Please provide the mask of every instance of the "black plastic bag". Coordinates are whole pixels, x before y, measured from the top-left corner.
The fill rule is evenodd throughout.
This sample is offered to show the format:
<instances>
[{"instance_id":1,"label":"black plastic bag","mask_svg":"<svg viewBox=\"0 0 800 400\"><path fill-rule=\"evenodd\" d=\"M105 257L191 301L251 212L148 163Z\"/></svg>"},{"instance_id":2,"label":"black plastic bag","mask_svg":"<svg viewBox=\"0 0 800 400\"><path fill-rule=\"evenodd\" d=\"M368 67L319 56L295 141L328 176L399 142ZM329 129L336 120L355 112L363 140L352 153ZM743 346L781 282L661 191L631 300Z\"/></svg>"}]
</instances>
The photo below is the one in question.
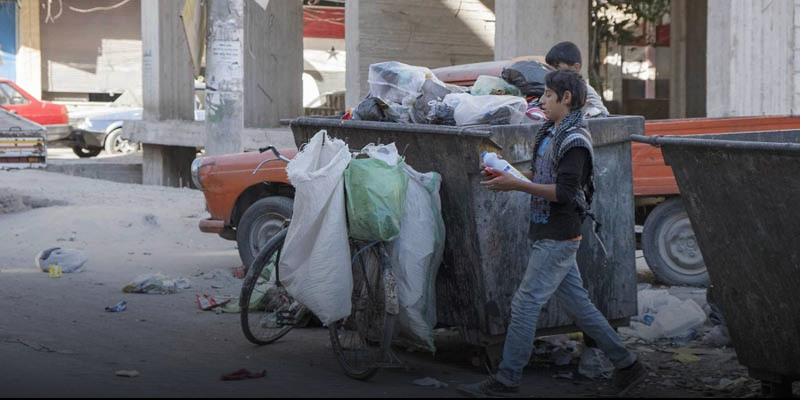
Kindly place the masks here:
<instances>
[{"instance_id":1,"label":"black plastic bag","mask_svg":"<svg viewBox=\"0 0 800 400\"><path fill-rule=\"evenodd\" d=\"M548 73L555 69L545 64L533 60L529 61L519 61L503 69L501 77L509 83L519 88L526 97L539 97L543 95L545 84L545 78Z\"/></svg>"}]
</instances>

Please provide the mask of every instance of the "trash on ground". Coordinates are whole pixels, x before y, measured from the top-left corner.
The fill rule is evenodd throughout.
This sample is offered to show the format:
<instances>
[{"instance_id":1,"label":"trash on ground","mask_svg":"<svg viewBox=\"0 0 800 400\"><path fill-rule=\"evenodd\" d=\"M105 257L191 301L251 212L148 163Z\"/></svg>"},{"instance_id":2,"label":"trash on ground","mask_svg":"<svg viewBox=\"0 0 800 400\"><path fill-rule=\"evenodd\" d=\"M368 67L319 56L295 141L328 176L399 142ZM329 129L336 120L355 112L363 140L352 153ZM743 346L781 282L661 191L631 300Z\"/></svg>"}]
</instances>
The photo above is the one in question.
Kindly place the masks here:
<instances>
[{"instance_id":1,"label":"trash on ground","mask_svg":"<svg viewBox=\"0 0 800 400\"><path fill-rule=\"evenodd\" d=\"M734 390L739 387L743 384L749 380L745 377L740 377L735 380L731 380L726 378L722 378L719 382L719 384L713 388L717 390L730 391Z\"/></svg>"},{"instance_id":2,"label":"trash on ground","mask_svg":"<svg viewBox=\"0 0 800 400\"><path fill-rule=\"evenodd\" d=\"M534 353L537 357L548 357L556 366L562 366L571 364L573 360L580 359L584 352L584 345L580 342L582 338L576 335L561 334L561 335L546 336L537 338L535 342Z\"/></svg>"},{"instance_id":3,"label":"trash on ground","mask_svg":"<svg viewBox=\"0 0 800 400\"><path fill-rule=\"evenodd\" d=\"M680 362L684 364L698 362L702 359L701 358L693 354L680 352L674 354L673 357L675 360Z\"/></svg>"},{"instance_id":4,"label":"trash on ground","mask_svg":"<svg viewBox=\"0 0 800 400\"><path fill-rule=\"evenodd\" d=\"M125 301L120 301L119 303L113 306L109 307L105 307L105 311L110 312L121 312L127 310L127 302Z\"/></svg>"},{"instance_id":5,"label":"trash on ground","mask_svg":"<svg viewBox=\"0 0 800 400\"><path fill-rule=\"evenodd\" d=\"M552 375L553 378L558 379L566 379L570 380L574 379L574 374L571 372L562 372Z\"/></svg>"},{"instance_id":6,"label":"trash on ground","mask_svg":"<svg viewBox=\"0 0 800 400\"><path fill-rule=\"evenodd\" d=\"M446 389L449 385L446 383L441 382L433 378L427 377L423 379L421 379L415 380L411 383L418 386L431 386L437 388L442 388Z\"/></svg>"},{"instance_id":7,"label":"trash on ground","mask_svg":"<svg viewBox=\"0 0 800 400\"><path fill-rule=\"evenodd\" d=\"M141 374L138 371L134 370L127 371L123 370L119 371L116 371L115 375L119 377L125 377L132 378L137 377Z\"/></svg>"},{"instance_id":8,"label":"trash on ground","mask_svg":"<svg viewBox=\"0 0 800 400\"><path fill-rule=\"evenodd\" d=\"M228 374L223 375L221 378L222 381L235 381L249 379L254 379L261 378L265 377L267 373L266 370L256 373L252 373L246 369L240 369L236 371Z\"/></svg>"},{"instance_id":9,"label":"trash on ground","mask_svg":"<svg viewBox=\"0 0 800 400\"><path fill-rule=\"evenodd\" d=\"M702 327L707 318L702 308L693 300L681 300L671 295L665 290L657 290L645 289L638 292L638 302L639 312L637 317L633 318L629 328L622 328L621 331L648 341L653 341L664 338L670 338L677 344L683 344L695 339L697 335L697 330Z\"/></svg>"},{"instance_id":10,"label":"trash on ground","mask_svg":"<svg viewBox=\"0 0 800 400\"><path fill-rule=\"evenodd\" d=\"M226 304L232 300L231 298L226 299L218 298L206 295L196 295L199 308L204 311L208 311Z\"/></svg>"},{"instance_id":11,"label":"trash on ground","mask_svg":"<svg viewBox=\"0 0 800 400\"><path fill-rule=\"evenodd\" d=\"M49 277L52 278L59 278L63 275L63 271L61 266L55 265L51 265L48 267Z\"/></svg>"},{"instance_id":12,"label":"trash on ground","mask_svg":"<svg viewBox=\"0 0 800 400\"><path fill-rule=\"evenodd\" d=\"M60 267L63 273L69 273L82 272L88 260L88 254L84 251L73 249L64 249L57 247L43 250L36 256L35 261L37 268L44 272L50 272L50 265Z\"/></svg>"},{"instance_id":13,"label":"trash on ground","mask_svg":"<svg viewBox=\"0 0 800 400\"><path fill-rule=\"evenodd\" d=\"M731 339L729 331L727 326L723 325L717 325L712 328L712 330L705 334L702 340L702 343L715 347L723 347L731 344Z\"/></svg>"},{"instance_id":14,"label":"trash on ground","mask_svg":"<svg viewBox=\"0 0 800 400\"><path fill-rule=\"evenodd\" d=\"M152 273L139 276L123 288L123 292L130 293L157 294L173 294L180 290L191 288L189 281L184 278L173 279L159 273L154 274Z\"/></svg>"},{"instance_id":15,"label":"trash on ground","mask_svg":"<svg viewBox=\"0 0 800 400\"><path fill-rule=\"evenodd\" d=\"M579 373L582 375L592 379L607 379L611 378L615 368L606 355L599 348L587 348L582 354L579 365Z\"/></svg>"}]
</instances>

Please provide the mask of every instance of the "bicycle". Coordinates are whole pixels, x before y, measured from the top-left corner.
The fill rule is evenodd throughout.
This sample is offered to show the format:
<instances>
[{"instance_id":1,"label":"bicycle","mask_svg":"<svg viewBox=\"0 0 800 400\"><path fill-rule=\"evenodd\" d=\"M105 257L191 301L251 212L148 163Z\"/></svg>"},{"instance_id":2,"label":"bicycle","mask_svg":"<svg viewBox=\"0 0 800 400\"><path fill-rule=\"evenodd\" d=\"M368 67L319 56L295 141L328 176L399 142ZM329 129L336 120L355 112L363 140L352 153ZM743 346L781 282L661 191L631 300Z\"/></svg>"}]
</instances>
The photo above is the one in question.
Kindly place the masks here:
<instances>
[{"instance_id":1,"label":"bicycle","mask_svg":"<svg viewBox=\"0 0 800 400\"><path fill-rule=\"evenodd\" d=\"M391 350L395 321L399 311L397 284L389 256L382 241L368 242L350 239L353 286L350 315L328 326L332 348L337 360L347 376L360 380L367 380L382 368L408 368ZM287 294L280 281L279 266L282 249L288 230L288 220L284 228L275 235L260 252L251 266L245 279L240 300L242 326L246 337L252 342L258 344L269 344L283 337L303 318L310 317L311 313ZM253 304L253 293L262 298ZM273 148L272 151L279 157L283 157Z\"/></svg>"}]
</instances>

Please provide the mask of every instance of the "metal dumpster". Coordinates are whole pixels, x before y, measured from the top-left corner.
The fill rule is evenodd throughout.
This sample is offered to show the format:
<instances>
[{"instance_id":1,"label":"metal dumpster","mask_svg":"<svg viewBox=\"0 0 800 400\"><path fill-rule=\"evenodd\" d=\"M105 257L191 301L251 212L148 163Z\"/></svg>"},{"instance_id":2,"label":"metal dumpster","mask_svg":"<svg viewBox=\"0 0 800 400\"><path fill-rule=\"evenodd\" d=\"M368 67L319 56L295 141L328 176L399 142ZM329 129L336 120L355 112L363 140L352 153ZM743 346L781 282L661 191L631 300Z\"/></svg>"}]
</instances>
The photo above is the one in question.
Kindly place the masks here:
<instances>
[{"instance_id":1,"label":"metal dumpster","mask_svg":"<svg viewBox=\"0 0 800 400\"><path fill-rule=\"evenodd\" d=\"M765 394L792 397L791 381L800 380L800 302L797 298L800 278L800 210L797 203L800 196L800 130L704 135L687 138L665 137L635 137L635 140L661 147L666 162L674 171L684 204L693 227L713 285L714 297L726 317L739 361L748 368L752 377L762 380Z\"/></svg>"},{"instance_id":2,"label":"metal dumpster","mask_svg":"<svg viewBox=\"0 0 800 400\"><path fill-rule=\"evenodd\" d=\"M530 196L522 193L494 193L480 186L480 155L483 150L494 151L502 150L505 159L521 168L529 168L534 137L541 124L458 127L371 122L306 117L293 120L291 125L297 146L304 144L321 129L347 142L351 149L358 149L370 143L395 143L410 165L421 172L436 171L442 175L441 197L447 236L444 261L437 280L437 311L440 325L457 327L466 341L485 349L492 365L498 361L510 315L511 299L523 276L530 250L527 238L530 216ZM595 305L615 324L627 324L628 318L637 314L636 293L634 213L630 135L644 132L644 120L639 117L619 117L589 121L589 128L593 135L596 154L595 167L596 191L594 208L602 227L601 234L609 255L604 258L598 244L590 233L590 221L584 227L584 239L578 255L584 279ZM577 329L554 300L545 307L541 316L538 335Z\"/></svg>"}]
</instances>

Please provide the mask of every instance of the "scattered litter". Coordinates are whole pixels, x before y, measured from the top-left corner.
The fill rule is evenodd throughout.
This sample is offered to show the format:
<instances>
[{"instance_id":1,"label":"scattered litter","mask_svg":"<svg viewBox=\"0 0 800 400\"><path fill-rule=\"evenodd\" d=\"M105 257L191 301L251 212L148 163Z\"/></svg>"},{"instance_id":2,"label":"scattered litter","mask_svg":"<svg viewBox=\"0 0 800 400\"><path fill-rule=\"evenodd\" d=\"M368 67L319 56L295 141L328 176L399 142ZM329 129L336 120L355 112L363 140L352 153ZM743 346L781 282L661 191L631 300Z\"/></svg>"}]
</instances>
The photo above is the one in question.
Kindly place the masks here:
<instances>
[{"instance_id":1,"label":"scattered litter","mask_svg":"<svg viewBox=\"0 0 800 400\"><path fill-rule=\"evenodd\" d=\"M545 80L546 75L554 69L546 64L531 60L528 61L518 61L503 69L501 76L504 80L520 89L525 96L533 96L538 97L542 96L544 92Z\"/></svg>"},{"instance_id":2,"label":"scattered litter","mask_svg":"<svg viewBox=\"0 0 800 400\"><path fill-rule=\"evenodd\" d=\"M140 374L138 371L134 370L128 371L122 370L120 371L116 371L115 375L121 377L134 378L139 376Z\"/></svg>"},{"instance_id":3,"label":"scattered litter","mask_svg":"<svg viewBox=\"0 0 800 400\"><path fill-rule=\"evenodd\" d=\"M222 299L205 295L196 295L199 308L204 311L208 311L226 304L233 299Z\"/></svg>"},{"instance_id":4,"label":"scattered litter","mask_svg":"<svg viewBox=\"0 0 800 400\"><path fill-rule=\"evenodd\" d=\"M599 348L587 348L581 357L579 365L579 373L582 375L592 379L609 379L612 375L615 368L611 362Z\"/></svg>"},{"instance_id":5,"label":"scattered litter","mask_svg":"<svg viewBox=\"0 0 800 400\"><path fill-rule=\"evenodd\" d=\"M624 330L632 335L648 341L653 341L664 338L671 338L677 344L683 344L695 339L698 330L705 322L707 318L702 308L693 299L681 300L671 295L665 290L659 290L643 289L638 292L638 316L633 319L628 330Z\"/></svg>"},{"instance_id":6,"label":"scattered litter","mask_svg":"<svg viewBox=\"0 0 800 400\"><path fill-rule=\"evenodd\" d=\"M156 274L148 274L137 277L130 283L123 288L123 292L130 293L159 294L173 294L180 290L191 288L189 281L184 278L172 279L162 274L158 273Z\"/></svg>"},{"instance_id":7,"label":"scattered litter","mask_svg":"<svg viewBox=\"0 0 800 400\"><path fill-rule=\"evenodd\" d=\"M504 95L521 96L522 94L518 88L500 78L486 75L481 75L476 80L470 92L473 95L479 96L486 95Z\"/></svg>"},{"instance_id":8,"label":"scattered litter","mask_svg":"<svg viewBox=\"0 0 800 400\"><path fill-rule=\"evenodd\" d=\"M701 360L698 356L688 353L679 352L674 354L673 357L675 360L680 362L684 364L699 362Z\"/></svg>"},{"instance_id":9,"label":"scattered litter","mask_svg":"<svg viewBox=\"0 0 800 400\"><path fill-rule=\"evenodd\" d=\"M266 369L259 373L252 373L246 369L240 369L228 374L223 375L221 378L222 381L233 381L249 379L253 379L262 378L267 375Z\"/></svg>"},{"instance_id":10,"label":"scattered litter","mask_svg":"<svg viewBox=\"0 0 800 400\"><path fill-rule=\"evenodd\" d=\"M454 108L454 119L457 126L486 124L491 125L497 125L520 124L526 119L527 103L525 99L517 96L500 96L494 95L478 96L462 93L456 93L445 96L444 103Z\"/></svg>"},{"instance_id":11,"label":"scattered litter","mask_svg":"<svg viewBox=\"0 0 800 400\"><path fill-rule=\"evenodd\" d=\"M419 386L431 386L437 388L442 388L446 389L449 385L446 383L441 382L433 378L427 377L426 378L413 381L412 384Z\"/></svg>"},{"instance_id":12,"label":"scattered litter","mask_svg":"<svg viewBox=\"0 0 800 400\"><path fill-rule=\"evenodd\" d=\"M748 378L744 377L740 377L735 380L731 380L726 378L722 378L719 383L714 389L719 390L730 391L735 389L739 387L744 383L748 381Z\"/></svg>"},{"instance_id":13,"label":"scattered litter","mask_svg":"<svg viewBox=\"0 0 800 400\"><path fill-rule=\"evenodd\" d=\"M558 379L566 379L570 380L574 379L574 374L571 372L562 372L552 375L553 378Z\"/></svg>"},{"instance_id":14,"label":"scattered litter","mask_svg":"<svg viewBox=\"0 0 800 400\"><path fill-rule=\"evenodd\" d=\"M573 360L580 358L584 351L584 346L580 341L583 335L573 334L560 334L562 335L545 336L536 339L534 353L536 356L549 357L556 366L562 366L571 364Z\"/></svg>"},{"instance_id":15,"label":"scattered litter","mask_svg":"<svg viewBox=\"0 0 800 400\"><path fill-rule=\"evenodd\" d=\"M110 312L121 312L126 310L127 308L127 302L125 301L120 301L119 303L114 306L110 307L105 307L105 311Z\"/></svg>"},{"instance_id":16,"label":"scattered litter","mask_svg":"<svg viewBox=\"0 0 800 400\"><path fill-rule=\"evenodd\" d=\"M730 333L726 325L715 325L711 331L705 334L702 340L704 344L716 347L723 347L729 345L731 341Z\"/></svg>"},{"instance_id":17,"label":"scattered litter","mask_svg":"<svg viewBox=\"0 0 800 400\"><path fill-rule=\"evenodd\" d=\"M148 214L143 217L143 219L144 223L148 225L154 226L158 226L157 217L152 214Z\"/></svg>"},{"instance_id":18,"label":"scattered litter","mask_svg":"<svg viewBox=\"0 0 800 400\"><path fill-rule=\"evenodd\" d=\"M37 268L44 272L50 272L50 266L54 265L60 267L63 273L71 273L83 271L85 265L88 261L88 254L84 251L73 249L64 249L57 247L45 250L41 252L36 256L35 261Z\"/></svg>"},{"instance_id":19,"label":"scattered litter","mask_svg":"<svg viewBox=\"0 0 800 400\"><path fill-rule=\"evenodd\" d=\"M49 277L52 278L59 278L62 276L63 272L62 268L60 266L56 265L51 265L48 267Z\"/></svg>"}]
</instances>

